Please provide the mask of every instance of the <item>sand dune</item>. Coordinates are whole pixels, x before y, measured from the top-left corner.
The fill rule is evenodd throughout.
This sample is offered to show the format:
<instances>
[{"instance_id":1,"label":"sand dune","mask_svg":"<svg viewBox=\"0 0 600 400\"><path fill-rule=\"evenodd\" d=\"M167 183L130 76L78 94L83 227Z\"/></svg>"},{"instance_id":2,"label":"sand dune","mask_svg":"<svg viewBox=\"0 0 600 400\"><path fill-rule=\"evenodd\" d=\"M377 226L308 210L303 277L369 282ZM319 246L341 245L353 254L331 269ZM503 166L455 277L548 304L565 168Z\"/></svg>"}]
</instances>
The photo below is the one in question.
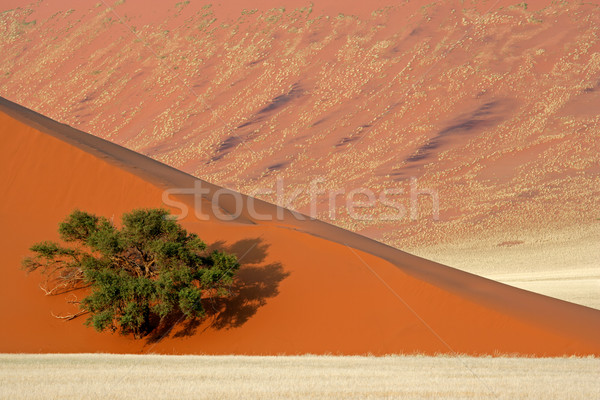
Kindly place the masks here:
<instances>
[{"instance_id":1,"label":"sand dune","mask_svg":"<svg viewBox=\"0 0 600 400\"><path fill-rule=\"evenodd\" d=\"M396 1L274 0L210 2L163 1L147 7L146 0L104 2L7 0L0 7L0 95L64 123L139 152L203 179L248 194L259 188L273 188L279 177L290 187L306 187L311 179L324 178L328 189L367 187L377 193L386 188L407 188L407 179L417 177L420 186L437 190L440 198L440 219L432 222L426 201L419 220L382 221L379 217L391 210L380 206L368 211L369 220L357 221L338 202L335 221L327 212L327 196L319 197L319 218L402 249L501 237L514 242L526 231L534 233L586 226L598 230L598 162L600 83L600 8L596 2L506 1ZM309 197L300 195L293 207L306 211ZM518 262L526 266L529 257L524 254ZM397 201L407 206L407 197Z\"/></svg>"},{"instance_id":2,"label":"sand dune","mask_svg":"<svg viewBox=\"0 0 600 400\"><path fill-rule=\"evenodd\" d=\"M208 242L236 252L242 259L240 294L199 326L179 325L157 337L139 341L117 335L99 334L81 324L81 320L66 322L54 319L49 313L69 312L64 296L46 297L38 288L39 277L25 275L18 267L31 242L56 237L56 224L75 207L111 217L136 207L161 206L163 190L171 188L191 188L196 181L211 189L207 202L218 188L136 153L51 120L3 99L0 103L0 163L0 186L3 191L0 213L3 222L2 263L4 275L0 283L0 320L5 328L0 333L0 352L77 352L251 354L319 354L458 353L477 354L512 353L541 355L600 354L600 311L520 290L410 255L364 237L320 221L298 220L287 210L282 221L257 221L245 208L238 220L225 222L212 218L204 222L189 216L182 222ZM258 201L255 208L263 214L277 214L278 207ZM232 212L225 196L220 209ZM179 200L193 206L192 201L184 196Z\"/></svg>"}]
</instances>

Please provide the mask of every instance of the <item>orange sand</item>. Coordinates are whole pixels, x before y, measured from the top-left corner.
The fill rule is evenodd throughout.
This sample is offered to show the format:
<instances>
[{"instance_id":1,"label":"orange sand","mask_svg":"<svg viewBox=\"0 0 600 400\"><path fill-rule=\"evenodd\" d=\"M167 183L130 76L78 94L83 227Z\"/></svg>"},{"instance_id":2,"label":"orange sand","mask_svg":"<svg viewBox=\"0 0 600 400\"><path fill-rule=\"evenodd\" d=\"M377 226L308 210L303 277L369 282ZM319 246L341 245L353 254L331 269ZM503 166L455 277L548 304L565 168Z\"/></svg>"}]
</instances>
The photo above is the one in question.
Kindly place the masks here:
<instances>
[{"instance_id":1,"label":"orange sand","mask_svg":"<svg viewBox=\"0 0 600 400\"><path fill-rule=\"evenodd\" d=\"M184 220L184 224L210 244L218 243L243 257L240 277L245 284L230 308L195 327L178 324L159 341L141 340L106 333L100 334L82 325L83 319L67 322L53 318L50 314L72 311L64 296L47 297L38 289L39 276L27 276L18 267L32 242L56 237L57 223L75 207L111 217L137 207L160 206L163 188L192 186L195 178L138 154L56 122L2 99L0 103L0 170L2 237L1 246L3 278L0 282L0 352L81 352L227 354L316 354L460 353L477 354L512 353L537 355L590 354L600 355L600 311L526 292L415 257L347 231L318 221L296 221L288 212L283 222L260 223L246 215L234 222ZM276 213L276 207L262 202L256 207L264 213ZM225 201L221 206L226 211L229 206Z\"/></svg>"}]
</instances>

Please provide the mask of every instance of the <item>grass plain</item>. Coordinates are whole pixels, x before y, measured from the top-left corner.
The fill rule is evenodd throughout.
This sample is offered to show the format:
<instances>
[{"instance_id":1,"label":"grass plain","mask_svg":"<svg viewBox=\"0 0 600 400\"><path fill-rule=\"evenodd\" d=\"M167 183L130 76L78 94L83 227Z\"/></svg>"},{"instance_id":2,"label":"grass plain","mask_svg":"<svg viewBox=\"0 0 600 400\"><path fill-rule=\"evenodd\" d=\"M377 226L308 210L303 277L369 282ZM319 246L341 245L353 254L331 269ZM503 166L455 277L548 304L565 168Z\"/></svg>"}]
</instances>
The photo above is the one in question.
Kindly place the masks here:
<instances>
[{"instance_id":1,"label":"grass plain","mask_svg":"<svg viewBox=\"0 0 600 400\"><path fill-rule=\"evenodd\" d=\"M407 249L410 253L516 287L590 307L600 309L600 270L598 262L600 258L600 248L597 244L600 239L598 223L570 228L564 228L557 231L521 232L516 236L493 236L476 240L419 248Z\"/></svg>"},{"instance_id":2,"label":"grass plain","mask_svg":"<svg viewBox=\"0 0 600 400\"><path fill-rule=\"evenodd\" d=\"M130 399L149 398L156 399L367 399L432 399L436 398L455 399L591 399L600 396L600 358L539 358L440 356L389 356L381 357L359 356L170 356L148 355L74 354L47 354L43 355L1 354L0 359L0 399Z\"/></svg>"}]
</instances>

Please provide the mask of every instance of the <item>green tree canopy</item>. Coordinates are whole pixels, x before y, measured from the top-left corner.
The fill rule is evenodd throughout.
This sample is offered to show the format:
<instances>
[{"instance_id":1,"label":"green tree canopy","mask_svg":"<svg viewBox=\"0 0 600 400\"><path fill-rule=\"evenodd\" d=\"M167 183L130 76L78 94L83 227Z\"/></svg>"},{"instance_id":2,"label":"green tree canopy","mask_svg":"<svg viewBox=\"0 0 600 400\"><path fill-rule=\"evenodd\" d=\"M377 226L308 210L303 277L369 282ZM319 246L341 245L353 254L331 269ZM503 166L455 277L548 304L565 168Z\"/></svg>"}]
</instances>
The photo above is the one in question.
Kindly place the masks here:
<instances>
[{"instance_id":1,"label":"green tree canopy","mask_svg":"<svg viewBox=\"0 0 600 400\"><path fill-rule=\"evenodd\" d=\"M63 244L49 241L34 244L30 249L35 255L24 259L23 266L28 271L40 270L46 277L46 282L41 286L47 294L55 294L74 289L88 287L89 293L79 302L80 312L71 317L89 313L86 323L99 331L108 329L139 337L152 331L151 320L162 320L170 315L179 314L186 318L204 317L205 313L202 303L203 299L226 296L239 266L236 256L217 251L207 252L205 243L194 233L189 233L170 217L168 211L161 209L137 209L123 215L121 227L117 227L108 219L75 209L59 226L59 233Z\"/></svg>"}]
</instances>

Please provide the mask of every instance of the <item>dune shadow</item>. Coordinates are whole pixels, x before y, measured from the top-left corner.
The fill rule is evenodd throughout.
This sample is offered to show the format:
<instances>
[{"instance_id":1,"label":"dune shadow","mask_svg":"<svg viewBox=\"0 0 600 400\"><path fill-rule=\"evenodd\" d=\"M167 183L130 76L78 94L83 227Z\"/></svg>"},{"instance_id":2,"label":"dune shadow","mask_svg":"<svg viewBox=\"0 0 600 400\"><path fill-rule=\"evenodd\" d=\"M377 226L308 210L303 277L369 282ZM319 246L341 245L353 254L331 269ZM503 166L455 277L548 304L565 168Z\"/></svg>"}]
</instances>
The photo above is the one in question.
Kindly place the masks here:
<instances>
[{"instance_id":1,"label":"dune shadow","mask_svg":"<svg viewBox=\"0 0 600 400\"><path fill-rule=\"evenodd\" d=\"M151 321L153 328L150 334L146 336L146 344L152 344L157 343L169 336L176 338L191 336L197 333L200 326L205 325L204 329L211 328L220 330L233 328L241 326L249 320L257 312L259 308L265 305L268 299L278 295L280 283L289 275L280 263L265 263L268 248L268 244L264 243L261 238L242 239L231 245L227 245L223 242L216 242L209 245L207 250L211 251L216 249L237 255L241 265L233 284L229 289L230 297L208 298L201 300L207 316L203 319L185 319L181 313L173 313L164 319Z\"/></svg>"},{"instance_id":2,"label":"dune shadow","mask_svg":"<svg viewBox=\"0 0 600 400\"><path fill-rule=\"evenodd\" d=\"M457 146L461 146L463 142L457 138L484 132L488 129L495 127L507 118L513 106L513 101L510 99L499 99L486 102L474 110L458 116L448 125L440 130L404 159L401 167L392 169L389 174L394 180L399 181L407 179L408 177L418 175L424 164L435 161L441 151Z\"/></svg>"}]
</instances>

